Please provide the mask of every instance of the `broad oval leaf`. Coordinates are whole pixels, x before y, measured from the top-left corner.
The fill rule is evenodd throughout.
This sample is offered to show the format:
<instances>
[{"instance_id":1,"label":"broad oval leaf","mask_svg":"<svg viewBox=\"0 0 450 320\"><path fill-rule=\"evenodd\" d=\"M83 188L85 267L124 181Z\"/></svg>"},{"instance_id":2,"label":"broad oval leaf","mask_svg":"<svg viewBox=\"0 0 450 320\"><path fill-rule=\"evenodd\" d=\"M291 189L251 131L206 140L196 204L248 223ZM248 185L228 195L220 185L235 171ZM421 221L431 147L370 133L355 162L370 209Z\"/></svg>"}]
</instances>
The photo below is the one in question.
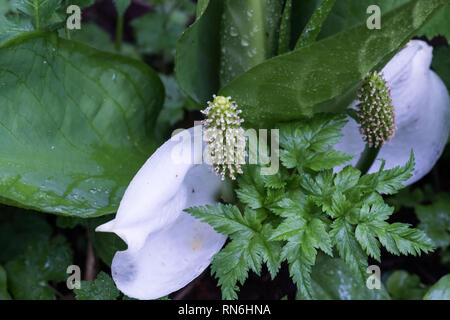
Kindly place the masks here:
<instances>
[{"instance_id":1,"label":"broad oval leaf","mask_svg":"<svg viewBox=\"0 0 450 320\"><path fill-rule=\"evenodd\" d=\"M128 58L99 51L80 43L59 38L55 34L31 32L10 40L0 47L0 198L3 202L47 212L81 217L98 216L115 211L126 187L131 179L155 148L153 140L153 127L164 98L164 91L158 75L144 64Z\"/></svg>"},{"instance_id":2,"label":"broad oval leaf","mask_svg":"<svg viewBox=\"0 0 450 320\"><path fill-rule=\"evenodd\" d=\"M416 274L411 274L404 270L397 270L388 277L386 283L386 287L393 300L418 300L422 299L427 290L427 287L421 283L420 279Z\"/></svg>"},{"instance_id":3,"label":"broad oval leaf","mask_svg":"<svg viewBox=\"0 0 450 320\"><path fill-rule=\"evenodd\" d=\"M387 300L390 298L383 285L380 289L369 289L364 281L357 277L347 264L342 259L334 258L324 255L319 255L315 264L311 275L312 279L311 285L314 299L321 300ZM299 291L297 294L297 299L304 299L304 296ZM371 275L367 273L367 278Z\"/></svg>"},{"instance_id":4,"label":"broad oval leaf","mask_svg":"<svg viewBox=\"0 0 450 320\"><path fill-rule=\"evenodd\" d=\"M258 65L231 82L220 90L219 94L233 97L241 107L246 124L262 127L270 125L277 121L289 121L323 111L336 111L347 107L354 98L361 79L371 70L382 67L417 31L437 11L450 0L430 0L424 1L414 0L383 16L383 27L379 30L368 30L366 23L292 52L276 57Z\"/></svg>"},{"instance_id":5,"label":"broad oval leaf","mask_svg":"<svg viewBox=\"0 0 450 320\"><path fill-rule=\"evenodd\" d=\"M443 276L437 283L433 285L425 295L423 300L450 300L450 274L446 274L448 275Z\"/></svg>"}]
</instances>

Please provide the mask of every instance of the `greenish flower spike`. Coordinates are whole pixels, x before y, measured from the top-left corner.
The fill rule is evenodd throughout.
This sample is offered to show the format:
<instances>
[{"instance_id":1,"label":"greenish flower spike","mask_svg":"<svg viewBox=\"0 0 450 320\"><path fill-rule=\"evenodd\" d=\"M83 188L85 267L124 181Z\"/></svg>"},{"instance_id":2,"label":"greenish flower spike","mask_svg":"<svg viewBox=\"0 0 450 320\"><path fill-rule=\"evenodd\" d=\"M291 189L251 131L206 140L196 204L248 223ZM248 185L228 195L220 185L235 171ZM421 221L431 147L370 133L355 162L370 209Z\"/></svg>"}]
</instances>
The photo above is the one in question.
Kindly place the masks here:
<instances>
[{"instance_id":1,"label":"greenish flower spike","mask_svg":"<svg viewBox=\"0 0 450 320\"><path fill-rule=\"evenodd\" d=\"M205 128L204 135L204 139L207 143L207 154L215 172L224 180L225 176L229 176L232 180L236 180L236 174L242 174L241 164L245 164L246 150L246 140L241 125L244 120L238 115L242 112L238 107L235 102L231 101L231 97L218 96L214 95L214 100L208 103L208 107L201 112L207 117L202 123Z\"/></svg>"},{"instance_id":2,"label":"greenish flower spike","mask_svg":"<svg viewBox=\"0 0 450 320\"><path fill-rule=\"evenodd\" d=\"M359 91L358 98L360 102L357 106L357 115L360 126L360 133L363 135L363 139L372 147L379 148L392 139L395 133L395 120L394 107L391 98L391 90L387 85L382 73L377 73L376 71L367 75L362 86Z\"/></svg>"}]
</instances>

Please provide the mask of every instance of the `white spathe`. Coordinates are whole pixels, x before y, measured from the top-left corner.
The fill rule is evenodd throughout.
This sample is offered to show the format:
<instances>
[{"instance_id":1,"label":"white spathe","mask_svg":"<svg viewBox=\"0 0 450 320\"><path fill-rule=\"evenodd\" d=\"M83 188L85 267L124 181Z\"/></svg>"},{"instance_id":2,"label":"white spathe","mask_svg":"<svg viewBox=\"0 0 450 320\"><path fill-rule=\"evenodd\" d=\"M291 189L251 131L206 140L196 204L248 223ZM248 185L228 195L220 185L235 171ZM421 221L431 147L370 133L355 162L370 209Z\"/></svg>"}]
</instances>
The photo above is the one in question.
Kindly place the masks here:
<instances>
[{"instance_id":1,"label":"white spathe","mask_svg":"<svg viewBox=\"0 0 450 320\"><path fill-rule=\"evenodd\" d=\"M224 194L229 193L229 187L213 172L209 164L200 164L202 151L196 150L194 141L200 141L200 150L202 150L202 127L197 126L176 135L161 146L147 161L130 183L121 202L115 219L98 227L96 231L117 233L127 244L129 249L116 253L111 266L113 278L118 288L129 297L140 299L157 299L182 288L202 273L210 263L213 255L221 249L227 237L220 234L207 224L199 221L182 210L186 208L214 203Z\"/></svg>"},{"instance_id":2,"label":"white spathe","mask_svg":"<svg viewBox=\"0 0 450 320\"><path fill-rule=\"evenodd\" d=\"M409 158L411 149L413 149L416 163L413 175L404 185L409 185L419 180L431 170L442 153L448 138L450 127L450 98L444 83L430 68L432 57L432 48L426 42L419 40L411 40L403 50L396 54L382 70L385 79L392 90L392 99L395 110L395 124L397 129L394 138L382 147L376 159L386 159L385 170L393 167L406 164ZM351 118L343 130L344 138L333 148L355 156L350 164L355 165L365 147L365 143L359 133L357 123ZM376 172L379 168L381 161L375 161L368 173ZM359 101L355 101L350 107L355 107Z\"/></svg>"}]
</instances>

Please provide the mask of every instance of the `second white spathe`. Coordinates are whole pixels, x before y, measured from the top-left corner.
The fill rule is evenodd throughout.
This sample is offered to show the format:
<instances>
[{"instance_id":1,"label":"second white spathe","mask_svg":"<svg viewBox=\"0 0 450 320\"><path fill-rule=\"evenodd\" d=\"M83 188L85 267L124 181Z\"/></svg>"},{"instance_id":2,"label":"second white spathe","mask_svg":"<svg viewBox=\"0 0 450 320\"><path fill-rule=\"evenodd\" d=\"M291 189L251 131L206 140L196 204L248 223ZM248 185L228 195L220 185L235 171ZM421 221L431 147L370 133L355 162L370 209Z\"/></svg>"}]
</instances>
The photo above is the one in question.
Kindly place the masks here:
<instances>
[{"instance_id":1,"label":"second white spathe","mask_svg":"<svg viewBox=\"0 0 450 320\"><path fill-rule=\"evenodd\" d=\"M392 99L395 110L395 118L396 132L394 138L382 147L376 159L386 159L385 170L406 164L409 158L411 149L413 149L416 163L413 175L405 184L409 185L419 180L431 170L441 155L446 144L450 128L450 98L444 83L430 68L432 57L432 48L426 42L419 40L411 40L406 47L394 56L382 71L386 80L392 91ZM365 144L358 130L358 124L351 118L343 130L344 136L334 148L355 156L350 164L355 165L364 149ZM381 161L375 161L368 173L376 172L379 168ZM355 107L358 102L356 100L351 107Z\"/></svg>"}]
</instances>

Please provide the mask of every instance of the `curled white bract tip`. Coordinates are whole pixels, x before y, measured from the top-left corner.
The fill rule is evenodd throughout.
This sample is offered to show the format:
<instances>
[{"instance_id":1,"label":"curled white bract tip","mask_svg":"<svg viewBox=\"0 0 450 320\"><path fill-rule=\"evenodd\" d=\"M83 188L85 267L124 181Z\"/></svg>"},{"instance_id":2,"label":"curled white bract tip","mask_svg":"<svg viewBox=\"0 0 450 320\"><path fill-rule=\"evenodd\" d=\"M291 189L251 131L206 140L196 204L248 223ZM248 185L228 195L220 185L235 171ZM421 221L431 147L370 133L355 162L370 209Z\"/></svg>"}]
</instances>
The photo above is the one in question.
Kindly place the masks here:
<instances>
[{"instance_id":1,"label":"curled white bract tip","mask_svg":"<svg viewBox=\"0 0 450 320\"><path fill-rule=\"evenodd\" d=\"M414 152L416 164L412 177L404 184L409 185L419 180L430 171L440 157L446 144L450 128L450 98L444 83L430 68L432 57L432 47L423 41L417 40L411 40L404 49L395 55L382 71L391 91L392 100L395 111L395 120L396 132L394 137L381 148L377 158L386 160L385 170L404 164L408 161L412 148ZM343 130L344 137L334 148L355 156L350 164L355 165L366 145L358 131L358 124L351 118ZM370 169L369 173L379 170L381 162L376 160ZM359 102L355 101L351 107L355 106Z\"/></svg>"},{"instance_id":2,"label":"curled white bract tip","mask_svg":"<svg viewBox=\"0 0 450 320\"><path fill-rule=\"evenodd\" d=\"M202 133L201 127L195 127L178 134L162 145L147 161L130 183L121 202L115 219L98 227L96 231L117 233L128 245L127 251L116 252L112 264L112 276L118 288L129 297L140 299L157 299L182 288L203 272L210 263L213 255L219 251L227 238L218 233L207 224L199 221L182 210L186 208L214 203L220 198L221 194L229 191L227 186L211 169L211 165L201 164L201 153L194 151L195 140L201 142L201 137L196 136Z\"/></svg>"}]
</instances>

